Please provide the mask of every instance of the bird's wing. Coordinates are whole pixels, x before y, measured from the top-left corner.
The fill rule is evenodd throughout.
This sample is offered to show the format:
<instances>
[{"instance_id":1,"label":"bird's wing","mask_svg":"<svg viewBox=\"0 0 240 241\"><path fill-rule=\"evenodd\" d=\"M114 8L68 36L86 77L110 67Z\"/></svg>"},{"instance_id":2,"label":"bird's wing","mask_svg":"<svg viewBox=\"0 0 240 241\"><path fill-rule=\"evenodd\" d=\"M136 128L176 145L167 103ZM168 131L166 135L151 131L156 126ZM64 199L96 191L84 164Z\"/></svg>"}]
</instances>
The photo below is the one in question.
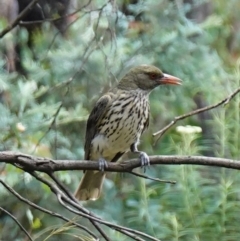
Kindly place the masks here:
<instances>
[{"instance_id":1,"label":"bird's wing","mask_svg":"<svg viewBox=\"0 0 240 241\"><path fill-rule=\"evenodd\" d=\"M150 113L150 108L149 103L147 107L148 109L148 115L146 120L144 124L144 127L141 134L149 127L149 123Z\"/></svg>"},{"instance_id":2,"label":"bird's wing","mask_svg":"<svg viewBox=\"0 0 240 241\"><path fill-rule=\"evenodd\" d=\"M85 144L84 148L85 152L85 160L89 160L90 156L90 152L91 144L92 140L98 131L98 126L101 121L105 115L108 108L108 107L112 101L112 97L111 93L108 93L100 98L96 103L91 112L88 119L87 124L86 132L85 137Z\"/></svg>"},{"instance_id":3,"label":"bird's wing","mask_svg":"<svg viewBox=\"0 0 240 241\"><path fill-rule=\"evenodd\" d=\"M149 114L144 124L144 127L142 133L149 127Z\"/></svg>"}]
</instances>

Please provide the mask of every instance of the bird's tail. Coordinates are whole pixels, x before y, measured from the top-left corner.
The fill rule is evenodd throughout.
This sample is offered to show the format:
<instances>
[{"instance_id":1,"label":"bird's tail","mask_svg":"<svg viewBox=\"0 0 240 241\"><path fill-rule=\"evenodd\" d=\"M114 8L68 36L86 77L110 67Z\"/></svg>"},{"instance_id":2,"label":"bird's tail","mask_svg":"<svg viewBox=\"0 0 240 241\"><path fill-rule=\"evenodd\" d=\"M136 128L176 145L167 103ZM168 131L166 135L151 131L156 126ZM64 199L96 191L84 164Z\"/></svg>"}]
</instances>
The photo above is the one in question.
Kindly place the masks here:
<instances>
[{"instance_id":1,"label":"bird's tail","mask_svg":"<svg viewBox=\"0 0 240 241\"><path fill-rule=\"evenodd\" d=\"M83 177L82 178L80 183L74 195L77 199L82 201L91 200L95 200L99 198L101 191L104 179L106 174L104 172L98 171L86 171Z\"/></svg>"}]
</instances>

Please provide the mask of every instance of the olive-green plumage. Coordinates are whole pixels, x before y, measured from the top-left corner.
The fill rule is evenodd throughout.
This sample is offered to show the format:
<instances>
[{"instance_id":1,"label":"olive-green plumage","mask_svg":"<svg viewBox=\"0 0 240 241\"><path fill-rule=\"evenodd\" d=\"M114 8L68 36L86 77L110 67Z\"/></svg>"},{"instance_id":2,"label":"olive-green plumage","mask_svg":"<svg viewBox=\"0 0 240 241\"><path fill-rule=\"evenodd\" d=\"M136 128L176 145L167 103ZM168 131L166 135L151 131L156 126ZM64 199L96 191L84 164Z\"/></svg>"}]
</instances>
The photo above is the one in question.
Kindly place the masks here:
<instances>
[{"instance_id":1,"label":"olive-green plumage","mask_svg":"<svg viewBox=\"0 0 240 241\"><path fill-rule=\"evenodd\" d=\"M148 95L154 88L162 84L180 84L180 80L176 77L164 74L157 67L146 65L143 65L133 68L121 79L117 86L108 92L99 99L95 105L88 118L85 138L85 160L97 160L116 161L126 152L130 150L135 153L139 153L142 165L146 165L150 162L146 153L137 151L137 146L142 132L147 128L149 121L149 106ZM100 195L105 174L103 171L86 171L75 193L76 198L80 200L96 200Z\"/></svg>"}]
</instances>

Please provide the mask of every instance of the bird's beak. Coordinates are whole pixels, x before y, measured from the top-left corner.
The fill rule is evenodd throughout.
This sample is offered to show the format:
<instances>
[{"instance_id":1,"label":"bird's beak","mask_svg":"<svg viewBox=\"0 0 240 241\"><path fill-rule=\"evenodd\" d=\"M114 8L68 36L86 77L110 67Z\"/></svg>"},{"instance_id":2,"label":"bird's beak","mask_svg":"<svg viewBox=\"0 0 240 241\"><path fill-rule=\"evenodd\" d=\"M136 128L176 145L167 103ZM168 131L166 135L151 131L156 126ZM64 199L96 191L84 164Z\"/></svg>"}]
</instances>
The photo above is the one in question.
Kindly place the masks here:
<instances>
[{"instance_id":1,"label":"bird's beak","mask_svg":"<svg viewBox=\"0 0 240 241\"><path fill-rule=\"evenodd\" d=\"M177 85L182 85L181 81L182 83L181 79L177 78L177 77L166 74L164 74L164 75L159 81L160 84L164 84Z\"/></svg>"}]
</instances>

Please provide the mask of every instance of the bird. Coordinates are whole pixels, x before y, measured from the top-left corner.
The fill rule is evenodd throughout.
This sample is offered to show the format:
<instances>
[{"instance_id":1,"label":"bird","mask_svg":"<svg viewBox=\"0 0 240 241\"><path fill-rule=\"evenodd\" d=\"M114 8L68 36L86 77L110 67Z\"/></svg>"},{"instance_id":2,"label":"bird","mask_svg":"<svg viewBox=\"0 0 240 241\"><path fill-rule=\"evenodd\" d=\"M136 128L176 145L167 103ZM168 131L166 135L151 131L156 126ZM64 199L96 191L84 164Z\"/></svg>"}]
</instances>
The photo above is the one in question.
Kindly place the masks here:
<instances>
[{"instance_id":1,"label":"bird","mask_svg":"<svg viewBox=\"0 0 240 241\"><path fill-rule=\"evenodd\" d=\"M107 162L116 162L125 153L130 151L139 155L141 166L145 166L150 164L148 155L144 152L138 150L138 145L142 134L149 124L149 116L150 112L149 101L149 95L152 90L158 86L167 84L174 85L181 85L181 80L174 76L164 73L158 68L152 65L140 65L130 69L128 73L121 79L115 87L111 89L98 100L94 106L87 120L84 149L85 153L85 160L92 160L99 161L99 170L86 170L74 195L80 201L95 200L99 198L102 188L104 179L106 174L103 169L107 167Z\"/></svg>"}]
</instances>

